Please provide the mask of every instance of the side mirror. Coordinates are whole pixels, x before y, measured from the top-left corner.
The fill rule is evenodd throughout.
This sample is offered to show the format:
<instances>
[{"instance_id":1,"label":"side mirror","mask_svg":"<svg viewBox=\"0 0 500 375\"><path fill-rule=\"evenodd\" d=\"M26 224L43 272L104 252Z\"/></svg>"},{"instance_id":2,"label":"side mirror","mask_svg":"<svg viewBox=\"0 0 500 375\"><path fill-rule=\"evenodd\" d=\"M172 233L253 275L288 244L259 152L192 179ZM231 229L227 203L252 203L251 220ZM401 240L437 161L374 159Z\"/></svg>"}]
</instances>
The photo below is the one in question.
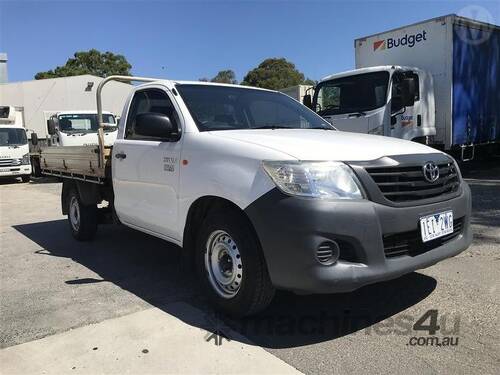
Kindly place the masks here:
<instances>
[{"instance_id":1,"label":"side mirror","mask_svg":"<svg viewBox=\"0 0 500 375\"><path fill-rule=\"evenodd\" d=\"M416 87L414 78L405 78L401 83L401 95L403 106L413 106L415 101Z\"/></svg>"},{"instance_id":2,"label":"side mirror","mask_svg":"<svg viewBox=\"0 0 500 375\"><path fill-rule=\"evenodd\" d=\"M37 133L33 132L32 131L31 137L31 141L32 145L36 146L38 143L38 138Z\"/></svg>"},{"instance_id":3,"label":"side mirror","mask_svg":"<svg viewBox=\"0 0 500 375\"><path fill-rule=\"evenodd\" d=\"M166 115L158 113L143 113L136 116L135 128L134 129L135 134L142 136L158 138L164 140L171 140L177 133L177 128L175 128L169 117Z\"/></svg>"},{"instance_id":4,"label":"side mirror","mask_svg":"<svg viewBox=\"0 0 500 375\"><path fill-rule=\"evenodd\" d=\"M305 94L302 100L303 104L304 105L309 108L312 109L312 99L310 94Z\"/></svg>"},{"instance_id":5,"label":"side mirror","mask_svg":"<svg viewBox=\"0 0 500 375\"><path fill-rule=\"evenodd\" d=\"M57 118L54 117L47 120L47 125L48 133L51 135L55 135L57 131L58 126L58 122Z\"/></svg>"}]
</instances>

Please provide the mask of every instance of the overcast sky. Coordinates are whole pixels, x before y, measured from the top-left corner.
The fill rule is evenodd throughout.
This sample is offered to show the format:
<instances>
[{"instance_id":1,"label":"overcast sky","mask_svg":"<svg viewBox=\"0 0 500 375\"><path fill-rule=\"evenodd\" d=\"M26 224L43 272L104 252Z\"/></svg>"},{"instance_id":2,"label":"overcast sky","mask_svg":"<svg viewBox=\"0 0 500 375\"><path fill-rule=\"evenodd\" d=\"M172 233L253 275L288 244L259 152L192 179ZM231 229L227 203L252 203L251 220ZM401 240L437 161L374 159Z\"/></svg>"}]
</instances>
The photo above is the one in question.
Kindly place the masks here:
<instances>
[{"instance_id":1,"label":"overcast sky","mask_svg":"<svg viewBox=\"0 0 500 375\"><path fill-rule=\"evenodd\" d=\"M328 74L354 68L353 39L449 13L461 13L481 19L491 17L497 25L500 19L500 0L471 2L457 1L241 1L84 1L0 1L0 52L8 53L9 81L31 80L36 73L63 65L74 52L93 48L123 54L132 65L135 75L191 80L213 76L221 69L234 69L239 80L266 57L284 57L290 60L309 78L319 79ZM479 6L470 14L471 5Z\"/></svg>"}]
</instances>

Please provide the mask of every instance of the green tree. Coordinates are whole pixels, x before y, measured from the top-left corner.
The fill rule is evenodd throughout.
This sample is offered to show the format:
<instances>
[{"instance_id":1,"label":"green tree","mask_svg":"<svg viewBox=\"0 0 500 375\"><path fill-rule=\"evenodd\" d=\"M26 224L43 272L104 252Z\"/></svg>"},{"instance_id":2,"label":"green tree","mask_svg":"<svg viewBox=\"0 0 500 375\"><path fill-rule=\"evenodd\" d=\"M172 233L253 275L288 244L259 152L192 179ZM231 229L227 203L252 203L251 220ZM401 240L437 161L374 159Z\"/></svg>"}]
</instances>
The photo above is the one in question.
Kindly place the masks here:
<instances>
[{"instance_id":1,"label":"green tree","mask_svg":"<svg viewBox=\"0 0 500 375\"><path fill-rule=\"evenodd\" d=\"M282 89L288 87L311 82L311 80L306 80L304 74L297 70L294 64L288 61L284 58L267 58L254 69L248 72L241 84L276 90Z\"/></svg>"},{"instance_id":2,"label":"green tree","mask_svg":"<svg viewBox=\"0 0 500 375\"><path fill-rule=\"evenodd\" d=\"M73 57L68 59L65 65L56 67L55 69L43 72L40 72L35 75L36 80L42 79L62 77L89 74L95 75L101 77L106 77L112 75L130 75L131 66L123 55L115 54L109 51L103 53L95 49L90 49L92 50L76 52Z\"/></svg>"},{"instance_id":3,"label":"green tree","mask_svg":"<svg viewBox=\"0 0 500 375\"><path fill-rule=\"evenodd\" d=\"M219 71L215 77L211 79L211 82L221 83L236 84L237 84L237 82L235 74L233 70L221 70L223 71Z\"/></svg>"},{"instance_id":4,"label":"green tree","mask_svg":"<svg viewBox=\"0 0 500 375\"><path fill-rule=\"evenodd\" d=\"M206 78L207 77L199 78L199 81L206 82L224 83L233 84L237 84L236 76L233 70L223 70L218 72L216 76L210 79Z\"/></svg>"}]
</instances>

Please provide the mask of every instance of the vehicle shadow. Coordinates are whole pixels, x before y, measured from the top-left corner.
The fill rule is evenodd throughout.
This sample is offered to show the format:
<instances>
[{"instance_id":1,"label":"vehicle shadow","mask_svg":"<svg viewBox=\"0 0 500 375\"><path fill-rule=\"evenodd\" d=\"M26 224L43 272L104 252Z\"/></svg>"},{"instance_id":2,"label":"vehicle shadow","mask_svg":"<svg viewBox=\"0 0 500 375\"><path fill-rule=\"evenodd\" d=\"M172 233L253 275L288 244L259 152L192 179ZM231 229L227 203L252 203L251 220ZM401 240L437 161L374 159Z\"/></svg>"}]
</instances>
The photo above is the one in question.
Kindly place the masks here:
<instances>
[{"instance_id":1,"label":"vehicle shadow","mask_svg":"<svg viewBox=\"0 0 500 375\"><path fill-rule=\"evenodd\" d=\"M21 178L13 177L3 177L1 178L0 179L0 185L21 184L22 183Z\"/></svg>"},{"instance_id":2,"label":"vehicle shadow","mask_svg":"<svg viewBox=\"0 0 500 375\"><path fill-rule=\"evenodd\" d=\"M71 280L60 280L69 286L109 281L190 325L227 336L233 340L270 348L283 348L307 345L330 340L372 327L382 320L399 313L426 298L436 288L436 279L417 273L413 273L392 281L368 286L351 293L341 294L301 296L286 292L278 292L274 301L267 310L255 316L238 320L218 315L212 310L199 290L191 269L182 265L180 248L145 234L120 226L103 226L94 241L89 243L77 242L69 235L66 219L13 226L16 230L43 248L35 252L34 256L48 256L69 258L98 274L100 278L90 278ZM186 313L186 309L180 309L175 302L185 301L201 310L202 314Z\"/></svg>"}]
</instances>

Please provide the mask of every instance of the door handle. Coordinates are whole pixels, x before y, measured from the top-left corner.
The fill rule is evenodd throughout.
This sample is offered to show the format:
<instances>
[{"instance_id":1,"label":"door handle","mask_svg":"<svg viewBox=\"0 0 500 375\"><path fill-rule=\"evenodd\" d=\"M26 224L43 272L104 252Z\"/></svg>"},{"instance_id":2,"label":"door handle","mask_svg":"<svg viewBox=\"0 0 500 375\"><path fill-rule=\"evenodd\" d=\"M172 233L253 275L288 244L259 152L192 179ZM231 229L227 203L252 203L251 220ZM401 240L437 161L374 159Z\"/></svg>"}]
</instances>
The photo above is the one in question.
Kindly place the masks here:
<instances>
[{"instance_id":1,"label":"door handle","mask_svg":"<svg viewBox=\"0 0 500 375\"><path fill-rule=\"evenodd\" d=\"M122 152L120 153L115 154L115 158L120 159L124 159L126 158L126 154Z\"/></svg>"}]
</instances>

